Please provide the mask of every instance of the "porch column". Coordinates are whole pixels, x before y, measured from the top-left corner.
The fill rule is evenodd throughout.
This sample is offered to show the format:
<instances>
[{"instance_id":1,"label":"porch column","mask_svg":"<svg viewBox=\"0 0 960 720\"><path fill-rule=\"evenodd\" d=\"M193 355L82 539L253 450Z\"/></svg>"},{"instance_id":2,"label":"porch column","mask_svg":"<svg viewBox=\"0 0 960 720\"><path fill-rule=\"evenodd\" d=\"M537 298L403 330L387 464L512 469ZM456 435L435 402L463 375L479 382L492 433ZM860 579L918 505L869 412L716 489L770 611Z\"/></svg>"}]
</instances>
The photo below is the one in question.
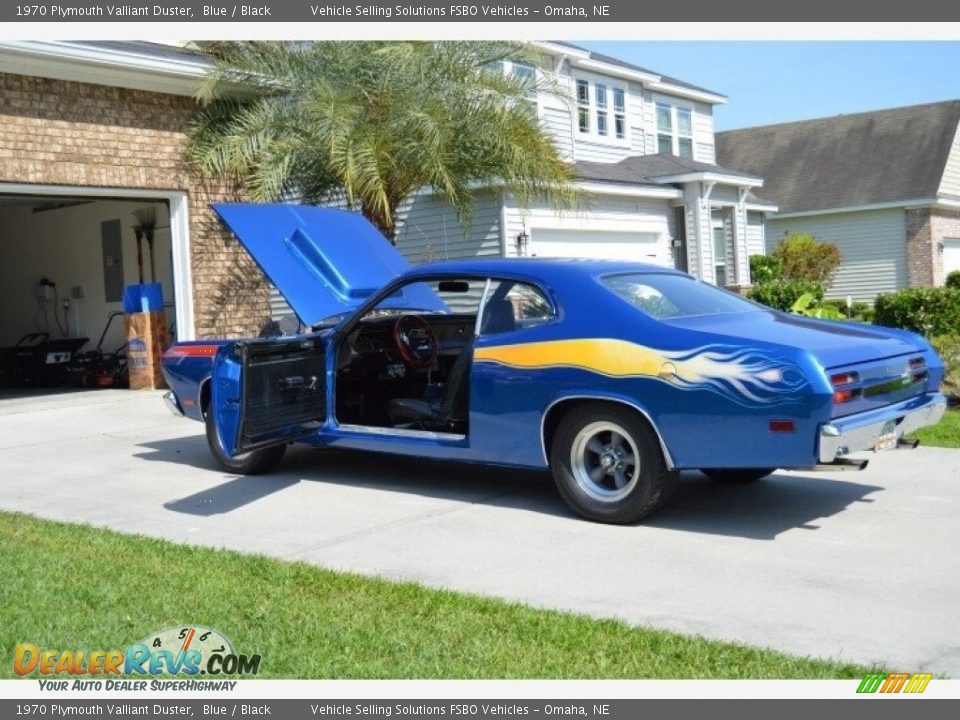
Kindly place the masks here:
<instances>
[{"instance_id":1,"label":"porch column","mask_svg":"<svg viewBox=\"0 0 960 720\"><path fill-rule=\"evenodd\" d=\"M751 283L750 278L747 233L747 221L746 200L748 188L738 188L738 200L732 211L733 230L732 234L733 246L733 253L735 269L733 281L727 284L734 284L738 287L748 287Z\"/></svg>"},{"instance_id":2,"label":"porch column","mask_svg":"<svg viewBox=\"0 0 960 720\"><path fill-rule=\"evenodd\" d=\"M713 254L710 207L710 193L713 187L712 183L689 182L683 187L687 238L688 272L695 277L709 283L716 283Z\"/></svg>"}]
</instances>

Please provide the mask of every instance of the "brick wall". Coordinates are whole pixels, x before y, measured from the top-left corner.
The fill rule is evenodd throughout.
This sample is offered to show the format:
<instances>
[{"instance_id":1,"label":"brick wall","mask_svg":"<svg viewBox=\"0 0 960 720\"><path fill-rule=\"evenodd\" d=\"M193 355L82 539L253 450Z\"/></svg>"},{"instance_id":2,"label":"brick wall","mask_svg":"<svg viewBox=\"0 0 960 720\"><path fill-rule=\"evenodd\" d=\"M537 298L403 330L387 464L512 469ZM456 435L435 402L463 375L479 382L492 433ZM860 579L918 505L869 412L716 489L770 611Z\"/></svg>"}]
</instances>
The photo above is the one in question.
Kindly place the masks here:
<instances>
[{"instance_id":1,"label":"brick wall","mask_svg":"<svg viewBox=\"0 0 960 720\"><path fill-rule=\"evenodd\" d=\"M908 287L928 286L934 284L935 272L934 260L935 256L931 235L931 210L927 208L905 210L906 232L907 281Z\"/></svg>"},{"instance_id":2,"label":"brick wall","mask_svg":"<svg viewBox=\"0 0 960 720\"><path fill-rule=\"evenodd\" d=\"M269 315L269 291L261 273L208 207L211 202L239 199L237 190L220 183L204 183L191 176L181 162L185 141L184 131L195 104L191 98L134 90L0 73L0 182L78 186L78 195L84 186L186 191L188 198L196 333L199 338L240 336L257 334Z\"/></svg>"}]
</instances>

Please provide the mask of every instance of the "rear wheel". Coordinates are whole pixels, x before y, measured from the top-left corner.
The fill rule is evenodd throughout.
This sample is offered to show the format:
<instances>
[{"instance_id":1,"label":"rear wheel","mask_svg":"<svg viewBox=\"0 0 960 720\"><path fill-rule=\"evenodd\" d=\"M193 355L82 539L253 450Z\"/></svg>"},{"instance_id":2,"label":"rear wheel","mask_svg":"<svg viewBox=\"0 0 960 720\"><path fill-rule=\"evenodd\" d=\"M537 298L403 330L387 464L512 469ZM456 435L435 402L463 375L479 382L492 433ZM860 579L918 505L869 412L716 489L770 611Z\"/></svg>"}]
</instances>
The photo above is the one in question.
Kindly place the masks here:
<instances>
[{"instance_id":1,"label":"rear wheel","mask_svg":"<svg viewBox=\"0 0 960 720\"><path fill-rule=\"evenodd\" d=\"M744 484L758 481L766 477L775 472L776 468L754 468L732 469L705 468L700 471L711 479L723 482Z\"/></svg>"},{"instance_id":2,"label":"rear wheel","mask_svg":"<svg viewBox=\"0 0 960 720\"><path fill-rule=\"evenodd\" d=\"M568 505L582 516L595 521L620 524L632 523L655 512L663 506L672 494L678 474L667 469L657 436L644 418L626 407L603 403L592 403L573 408L560 420L551 448L551 466L558 491Z\"/></svg>"},{"instance_id":3,"label":"rear wheel","mask_svg":"<svg viewBox=\"0 0 960 720\"><path fill-rule=\"evenodd\" d=\"M286 443L241 454L232 457L227 454L223 447L216 429L213 412L206 412L204 416L207 443L214 457L223 469L232 473L247 475L252 475L268 473L277 467L286 450Z\"/></svg>"}]
</instances>

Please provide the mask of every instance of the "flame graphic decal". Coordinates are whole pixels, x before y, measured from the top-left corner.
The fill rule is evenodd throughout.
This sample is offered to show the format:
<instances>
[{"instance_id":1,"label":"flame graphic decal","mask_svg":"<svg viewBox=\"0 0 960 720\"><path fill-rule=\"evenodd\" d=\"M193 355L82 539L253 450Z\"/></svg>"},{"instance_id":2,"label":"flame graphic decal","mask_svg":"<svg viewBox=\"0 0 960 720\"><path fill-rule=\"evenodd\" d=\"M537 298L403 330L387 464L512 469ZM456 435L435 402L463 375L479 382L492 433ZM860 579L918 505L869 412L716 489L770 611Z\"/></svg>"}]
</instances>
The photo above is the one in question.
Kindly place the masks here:
<instances>
[{"instance_id":1,"label":"flame graphic decal","mask_svg":"<svg viewBox=\"0 0 960 720\"><path fill-rule=\"evenodd\" d=\"M683 390L704 390L715 393L746 407L786 404L799 401L808 383L800 369L789 362L772 359L758 349L723 345L710 345L686 351L667 351L614 339L583 339L554 341L480 348L475 349L474 361L492 362L512 367L528 369L544 369L560 367L577 368L614 377L648 377L667 382Z\"/></svg>"},{"instance_id":2,"label":"flame graphic decal","mask_svg":"<svg viewBox=\"0 0 960 720\"><path fill-rule=\"evenodd\" d=\"M776 405L797 401L808 384L802 372L793 364L772 359L757 350L714 345L682 353L664 352L664 356L677 368L670 381L678 387L685 389L703 389L718 393L742 405Z\"/></svg>"}]
</instances>

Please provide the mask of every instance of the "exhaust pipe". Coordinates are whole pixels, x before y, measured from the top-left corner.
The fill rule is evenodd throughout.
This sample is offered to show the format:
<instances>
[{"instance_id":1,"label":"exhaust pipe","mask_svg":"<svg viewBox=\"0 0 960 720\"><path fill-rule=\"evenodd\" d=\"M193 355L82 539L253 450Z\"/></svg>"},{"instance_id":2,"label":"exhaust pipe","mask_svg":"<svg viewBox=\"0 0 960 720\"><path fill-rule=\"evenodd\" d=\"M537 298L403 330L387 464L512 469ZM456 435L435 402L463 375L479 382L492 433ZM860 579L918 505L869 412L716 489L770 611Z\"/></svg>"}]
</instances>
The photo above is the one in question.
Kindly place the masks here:
<instances>
[{"instance_id":1,"label":"exhaust pipe","mask_svg":"<svg viewBox=\"0 0 960 720\"><path fill-rule=\"evenodd\" d=\"M853 459L840 457L831 463L821 463L814 466L813 470L821 472L840 471L861 471L865 469L869 463L869 459Z\"/></svg>"},{"instance_id":2,"label":"exhaust pipe","mask_svg":"<svg viewBox=\"0 0 960 720\"><path fill-rule=\"evenodd\" d=\"M899 437L897 445L897 449L916 449L920 444L920 440L908 440L902 437Z\"/></svg>"}]
</instances>

